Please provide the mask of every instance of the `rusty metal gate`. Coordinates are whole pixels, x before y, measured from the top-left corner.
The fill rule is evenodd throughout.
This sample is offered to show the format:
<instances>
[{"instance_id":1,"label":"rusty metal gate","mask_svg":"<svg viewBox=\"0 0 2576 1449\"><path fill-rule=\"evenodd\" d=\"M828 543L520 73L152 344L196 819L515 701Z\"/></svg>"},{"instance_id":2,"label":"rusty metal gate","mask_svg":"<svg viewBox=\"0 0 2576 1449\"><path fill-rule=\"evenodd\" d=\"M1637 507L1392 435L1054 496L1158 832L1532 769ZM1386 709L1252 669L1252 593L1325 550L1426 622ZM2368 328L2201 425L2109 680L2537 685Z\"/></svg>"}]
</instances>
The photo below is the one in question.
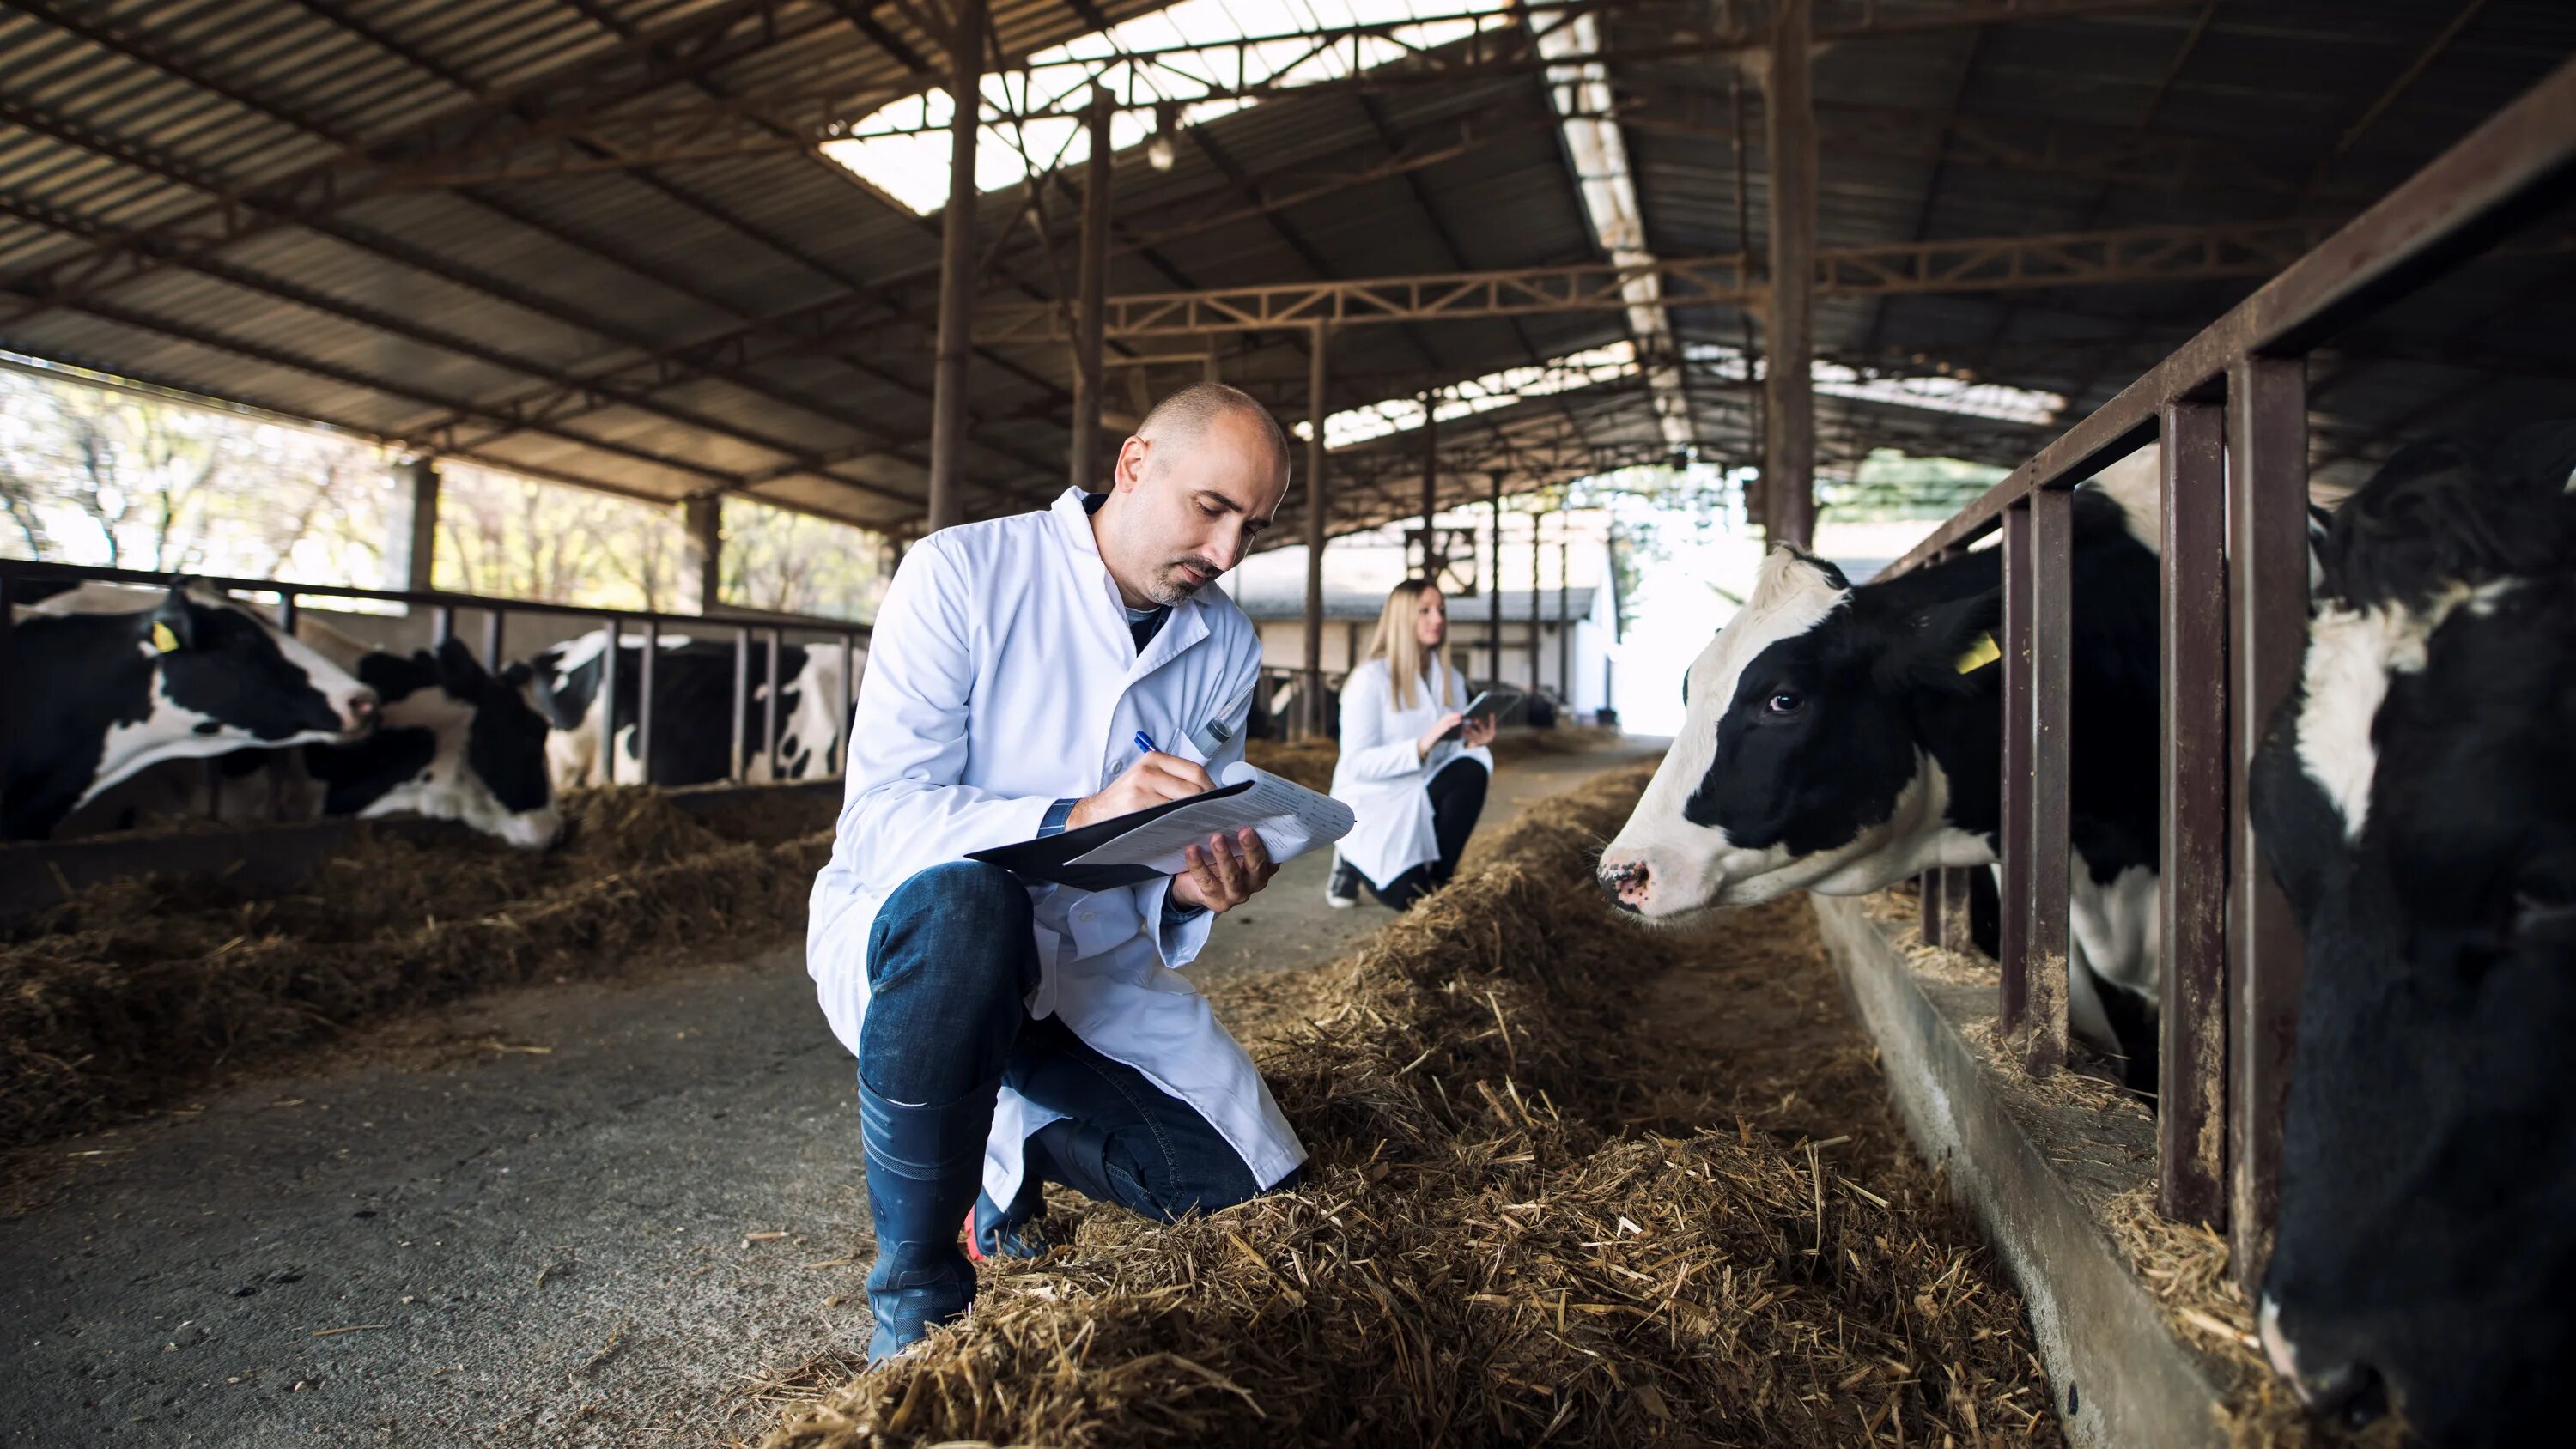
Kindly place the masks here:
<instances>
[{"instance_id":1,"label":"rusty metal gate","mask_svg":"<svg viewBox=\"0 0 2576 1449\"><path fill-rule=\"evenodd\" d=\"M2284 900L2260 863L2247 813L2246 770L2273 710L2299 677L2307 621L2308 353L2346 327L2438 280L2576 191L2576 62L2555 72L2054 441L1907 554L1890 573L1952 556L2000 527L2006 604L2000 1029L2035 1075L2063 1065L2068 1043L2069 878L2068 739L2071 489L2100 468L2149 443L2161 443L2160 636L2162 993L2157 1200L2166 1215L2226 1229L2241 1282L2260 1276L2278 1198L2281 1131L2294 1050L2303 947ZM1921 905L1924 939L1963 945L1967 915L1964 871L1927 872Z\"/></svg>"}]
</instances>

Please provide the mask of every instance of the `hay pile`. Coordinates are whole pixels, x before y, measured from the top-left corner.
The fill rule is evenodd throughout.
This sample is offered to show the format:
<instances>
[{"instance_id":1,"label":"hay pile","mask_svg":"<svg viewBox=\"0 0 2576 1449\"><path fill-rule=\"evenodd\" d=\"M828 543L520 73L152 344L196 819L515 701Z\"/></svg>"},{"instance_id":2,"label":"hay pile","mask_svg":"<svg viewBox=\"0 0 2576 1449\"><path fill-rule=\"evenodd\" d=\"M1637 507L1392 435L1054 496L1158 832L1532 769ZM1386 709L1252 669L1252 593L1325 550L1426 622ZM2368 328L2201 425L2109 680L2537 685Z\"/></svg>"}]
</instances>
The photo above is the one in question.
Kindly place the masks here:
<instances>
[{"instance_id":1,"label":"hay pile","mask_svg":"<svg viewBox=\"0 0 2576 1449\"><path fill-rule=\"evenodd\" d=\"M1525 814L1486 867L1398 919L1345 961L1267 985L1302 998L1301 1024L1253 1047L1274 1092L1313 1153L1304 1187L1172 1228L1109 1210L1079 1209L1069 1248L989 1274L976 1315L890 1367L791 1410L769 1449L975 1441L1076 1446L1123 1444L1911 1443L2057 1442L2016 1303L1924 1174L1893 1148L1897 1133L1849 1022L1836 1016L1819 1101L1783 1084L1784 1057L1738 1074L1727 1045L1662 1031L1671 1020L1722 1020L1726 1001L1775 986L1809 1013L1830 989L1800 902L1737 915L1714 944L1643 934L1609 918L1590 882L1590 860L1644 785L1644 771L1627 772ZM1806 980L1771 983L1777 940L1803 929ZM1722 988L1699 1018L1671 1008L1693 981Z\"/></svg>"},{"instance_id":2,"label":"hay pile","mask_svg":"<svg viewBox=\"0 0 2576 1449\"><path fill-rule=\"evenodd\" d=\"M368 830L295 896L251 896L211 882L112 881L0 929L0 1149L62 1135L159 1102L224 1070L399 1011L542 975L605 975L667 948L777 936L796 927L830 838L814 834L771 846L725 838L650 791L624 787L576 793L565 801L570 841L540 860L479 839L420 844Z\"/></svg>"},{"instance_id":3,"label":"hay pile","mask_svg":"<svg viewBox=\"0 0 2576 1449\"><path fill-rule=\"evenodd\" d=\"M1333 771L1338 758L1338 744L1327 739L1318 741L1296 741L1250 740L1246 742L1246 759L1250 764L1310 789L1321 792L1329 790Z\"/></svg>"}]
</instances>

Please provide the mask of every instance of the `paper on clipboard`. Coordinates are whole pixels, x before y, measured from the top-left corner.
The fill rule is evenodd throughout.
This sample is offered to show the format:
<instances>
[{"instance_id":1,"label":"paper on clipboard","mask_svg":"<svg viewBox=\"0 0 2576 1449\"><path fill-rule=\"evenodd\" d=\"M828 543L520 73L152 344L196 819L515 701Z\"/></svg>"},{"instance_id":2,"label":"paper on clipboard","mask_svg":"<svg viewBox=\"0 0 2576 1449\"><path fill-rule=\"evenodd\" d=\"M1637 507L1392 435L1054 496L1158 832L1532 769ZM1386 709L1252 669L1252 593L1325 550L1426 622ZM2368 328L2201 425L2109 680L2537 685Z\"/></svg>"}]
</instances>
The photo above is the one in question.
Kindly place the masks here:
<instances>
[{"instance_id":1,"label":"paper on clipboard","mask_svg":"<svg viewBox=\"0 0 2576 1449\"><path fill-rule=\"evenodd\" d=\"M1243 792L1178 807L1071 860L1077 866L1143 865L1166 875L1186 872L1185 847L1204 843L1211 835L1255 828L1274 862L1282 863L1313 848L1336 841L1351 830L1356 819L1348 805L1238 761L1223 770L1220 785L1250 784Z\"/></svg>"}]
</instances>

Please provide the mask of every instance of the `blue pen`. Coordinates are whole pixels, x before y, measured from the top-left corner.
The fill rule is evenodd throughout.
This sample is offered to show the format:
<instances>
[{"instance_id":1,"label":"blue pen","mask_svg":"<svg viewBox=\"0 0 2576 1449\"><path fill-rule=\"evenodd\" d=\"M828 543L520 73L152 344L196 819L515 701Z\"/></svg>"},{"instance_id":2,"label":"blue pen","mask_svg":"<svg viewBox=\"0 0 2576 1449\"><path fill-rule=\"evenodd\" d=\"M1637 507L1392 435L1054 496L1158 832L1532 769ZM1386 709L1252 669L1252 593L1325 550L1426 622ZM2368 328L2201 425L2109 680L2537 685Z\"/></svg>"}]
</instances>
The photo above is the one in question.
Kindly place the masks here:
<instances>
[{"instance_id":1,"label":"blue pen","mask_svg":"<svg viewBox=\"0 0 2576 1449\"><path fill-rule=\"evenodd\" d=\"M1148 754L1157 752L1157 746L1147 734L1140 730L1134 733L1133 742L1140 752Z\"/></svg>"}]
</instances>

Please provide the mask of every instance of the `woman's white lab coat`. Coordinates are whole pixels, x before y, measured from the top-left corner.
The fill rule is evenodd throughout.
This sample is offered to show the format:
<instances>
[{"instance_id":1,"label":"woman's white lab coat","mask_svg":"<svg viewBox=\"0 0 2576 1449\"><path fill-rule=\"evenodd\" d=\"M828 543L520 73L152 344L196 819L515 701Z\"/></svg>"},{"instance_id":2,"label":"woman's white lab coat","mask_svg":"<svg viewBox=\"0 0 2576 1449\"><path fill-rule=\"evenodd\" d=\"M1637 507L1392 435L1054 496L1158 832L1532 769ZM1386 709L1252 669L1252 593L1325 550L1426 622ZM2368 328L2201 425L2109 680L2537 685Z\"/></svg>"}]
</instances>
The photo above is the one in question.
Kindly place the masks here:
<instances>
[{"instance_id":1,"label":"woman's white lab coat","mask_svg":"<svg viewBox=\"0 0 2576 1449\"><path fill-rule=\"evenodd\" d=\"M1469 699L1462 678L1433 660L1410 708L1399 708L1393 697L1388 662L1382 657L1361 664L1346 679L1340 701L1340 749L1330 793L1355 811L1357 825L1340 843L1341 856L1373 883L1383 888L1406 870L1437 858L1434 818L1426 787L1440 768L1462 757L1479 761L1490 773L1494 759L1487 748L1464 749L1456 739L1438 742L1426 757L1416 757L1415 743L1443 713L1463 709Z\"/></svg>"},{"instance_id":2,"label":"woman's white lab coat","mask_svg":"<svg viewBox=\"0 0 2576 1449\"><path fill-rule=\"evenodd\" d=\"M1140 730L1167 753L1201 760L1190 740L1222 717L1225 737L1209 768L1237 761L1261 648L1250 622L1217 591L1180 604L1139 655L1117 590L1098 554L1080 490L1069 489L1048 510L933 532L910 549L880 606L853 720L846 787L833 853L813 887L807 940L809 970L835 1036L856 1055L868 997L866 961L871 924L886 898L911 875L974 851L1031 839L1054 801L1094 795L1135 761ZM1160 921L1170 878L1100 893L1033 886L1041 983L1026 1004L1034 1017L1057 1016L1088 1044L1192 1104L1237 1151L1264 1188L1302 1162L1305 1153L1244 1050L1216 1021L1206 1000L1177 971L1203 948L1213 920L1206 912L1166 929ZM1024 1138L1055 1118L1005 1087L988 1141L984 1185L995 1201L1009 1202L1019 1186Z\"/></svg>"}]
</instances>

